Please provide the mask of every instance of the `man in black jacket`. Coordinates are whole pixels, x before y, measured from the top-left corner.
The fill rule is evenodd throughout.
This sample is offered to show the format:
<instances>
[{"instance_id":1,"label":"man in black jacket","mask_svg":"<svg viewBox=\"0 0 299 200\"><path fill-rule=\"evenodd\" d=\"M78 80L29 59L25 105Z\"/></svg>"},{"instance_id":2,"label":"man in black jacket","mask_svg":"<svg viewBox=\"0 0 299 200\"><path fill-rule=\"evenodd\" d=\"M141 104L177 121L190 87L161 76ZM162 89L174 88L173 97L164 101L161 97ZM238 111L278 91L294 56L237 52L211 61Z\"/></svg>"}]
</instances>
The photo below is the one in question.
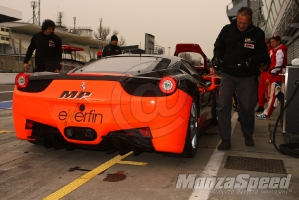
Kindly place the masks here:
<instances>
[{"instance_id":1,"label":"man in black jacket","mask_svg":"<svg viewBox=\"0 0 299 200\"><path fill-rule=\"evenodd\" d=\"M28 61L30 61L32 55L35 49L35 62L36 68L32 71L37 72L47 71L59 73L61 69L61 65L60 64L62 56L62 42L59 36L54 34L55 24L52 20L46 19L43 23L41 28L41 32L35 34L32 38L26 54L24 59L24 63L23 67L25 71L28 69Z\"/></svg>"},{"instance_id":2,"label":"man in black jacket","mask_svg":"<svg viewBox=\"0 0 299 200\"><path fill-rule=\"evenodd\" d=\"M117 45L118 41L118 39L116 35L112 35L111 38L111 43L109 45L105 46L103 50L102 57L110 56L115 55L121 54L121 48Z\"/></svg>"},{"instance_id":3,"label":"man in black jacket","mask_svg":"<svg viewBox=\"0 0 299 200\"><path fill-rule=\"evenodd\" d=\"M213 64L216 69L221 69L222 73L222 77L218 102L218 121L222 142L217 146L218 150L226 150L232 147L230 140L232 131L231 124L232 96L236 93L241 109L239 113L239 119L244 137L245 137L245 146L254 146L254 141L252 137L255 122L254 113L254 109L257 103L257 82L256 80L259 73L259 69L260 63L265 63L269 61L268 51L265 42L265 33L260 29L252 24L252 10L246 6L239 9L237 15L237 19L230 24L223 27L214 44L214 51Z\"/></svg>"}]
</instances>

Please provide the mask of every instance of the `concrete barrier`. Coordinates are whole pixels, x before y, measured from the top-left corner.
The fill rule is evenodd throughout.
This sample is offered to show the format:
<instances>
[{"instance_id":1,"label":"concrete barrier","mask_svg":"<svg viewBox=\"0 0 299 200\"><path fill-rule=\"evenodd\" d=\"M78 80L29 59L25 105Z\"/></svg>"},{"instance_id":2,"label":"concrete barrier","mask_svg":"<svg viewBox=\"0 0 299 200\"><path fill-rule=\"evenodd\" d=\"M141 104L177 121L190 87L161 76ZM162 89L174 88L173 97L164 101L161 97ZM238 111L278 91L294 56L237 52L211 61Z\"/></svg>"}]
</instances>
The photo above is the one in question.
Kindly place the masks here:
<instances>
[{"instance_id":1,"label":"concrete barrier","mask_svg":"<svg viewBox=\"0 0 299 200\"><path fill-rule=\"evenodd\" d=\"M18 73L0 73L0 84L14 84L15 82L15 78Z\"/></svg>"}]
</instances>

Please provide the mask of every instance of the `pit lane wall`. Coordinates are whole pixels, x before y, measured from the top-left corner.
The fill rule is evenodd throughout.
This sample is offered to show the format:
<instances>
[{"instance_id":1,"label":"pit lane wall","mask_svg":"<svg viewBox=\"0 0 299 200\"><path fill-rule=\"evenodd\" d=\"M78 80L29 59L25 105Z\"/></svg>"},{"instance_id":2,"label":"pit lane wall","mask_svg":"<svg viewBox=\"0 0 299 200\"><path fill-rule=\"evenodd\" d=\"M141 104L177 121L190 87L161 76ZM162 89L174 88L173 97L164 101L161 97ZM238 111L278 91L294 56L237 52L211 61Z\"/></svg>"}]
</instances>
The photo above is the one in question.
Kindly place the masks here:
<instances>
[{"instance_id":1,"label":"pit lane wall","mask_svg":"<svg viewBox=\"0 0 299 200\"><path fill-rule=\"evenodd\" d=\"M15 78L18 73L0 73L0 85L5 84L14 84L14 82Z\"/></svg>"}]
</instances>

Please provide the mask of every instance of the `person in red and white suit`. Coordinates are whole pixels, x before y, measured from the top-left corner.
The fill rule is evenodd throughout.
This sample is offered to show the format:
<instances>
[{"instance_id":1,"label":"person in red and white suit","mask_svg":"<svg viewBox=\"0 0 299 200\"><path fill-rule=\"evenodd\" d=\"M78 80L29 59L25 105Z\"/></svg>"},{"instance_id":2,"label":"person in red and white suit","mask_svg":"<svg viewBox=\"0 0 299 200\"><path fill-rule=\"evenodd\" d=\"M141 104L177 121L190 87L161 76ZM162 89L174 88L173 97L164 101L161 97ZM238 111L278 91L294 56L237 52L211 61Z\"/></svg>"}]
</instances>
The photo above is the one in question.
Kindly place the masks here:
<instances>
[{"instance_id":1,"label":"person in red and white suit","mask_svg":"<svg viewBox=\"0 0 299 200\"><path fill-rule=\"evenodd\" d=\"M273 112L274 108L278 106L280 100L281 92L282 81L282 76L278 75L270 74L271 69L282 66L286 66L287 64L287 46L283 44L281 44L281 40L280 36L278 36L274 35L270 40L272 48L271 62L266 81L266 84L269 85L268 94L269 94L268 99L268 105L267 107L262 114L256 116L260 119L265 119L270 118L270 116ZM281 68L277 68L277 70L281 70Z\"/></svg>"},{"instance_id":2,"label":"person in red and white suit","mask_svg":"<svg viewBox=\"0 0 299 200\"><path fill-rule=\"evenodd\" d=\"M266 102L266 97L268 100L268 84L267 86L266 81L268 78L268 74L270 74L266 71L261 69L261 72L259 80L258 89L258 107L256 111L257 112L263 112L264 110L264 106L267 101ZM268 38L266 38L265 41L266 44L268 49L268 53L271 58L272 53L272 49L273 49L271 46L270 39Z\"/></svg>"}]
</instances>

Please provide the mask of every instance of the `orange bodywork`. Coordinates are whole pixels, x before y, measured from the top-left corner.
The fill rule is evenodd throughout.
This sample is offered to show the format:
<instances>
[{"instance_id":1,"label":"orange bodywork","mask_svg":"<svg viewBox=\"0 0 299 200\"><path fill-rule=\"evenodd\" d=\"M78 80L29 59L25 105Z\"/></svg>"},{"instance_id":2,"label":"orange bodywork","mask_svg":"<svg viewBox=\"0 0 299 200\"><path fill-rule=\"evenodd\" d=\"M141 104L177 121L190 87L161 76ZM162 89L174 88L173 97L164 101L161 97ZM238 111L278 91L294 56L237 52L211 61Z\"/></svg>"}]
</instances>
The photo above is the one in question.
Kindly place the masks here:
<instances>
[{"instance_id":1,"label":"orange bodywork","mask_svg":"<svg viewBox=\"0 0 299 200\"><path fill-rule=\"evenodd\" d=\"M13 111L14 127L18 138L24 140L29 140L32 130L25 130L26 119L31 120L57 128L66 141L77 144L96 145L102 141L102 136L106 136L109 132L134 128L149 127L152 135L152 141L155 151L164 152L180 153L183 151L188 124L192 99L188 94L178 89L172 95L161 97L147 97L133 96L125 92L121 84L116 81L94 80L54 80L43 92L33 93L19 91L15 86L13 98ZM97 138L92 141L86 141L74 140L67 138L64 134L65 127L88 127L94 129L97 134ZM74 98L68 98L62 94L66 91L75 96ZM84 81L86 88L82 89L81 86ZM84 105L84 110L81 109L80 105Z\"/></svg>"}]
</instances>

